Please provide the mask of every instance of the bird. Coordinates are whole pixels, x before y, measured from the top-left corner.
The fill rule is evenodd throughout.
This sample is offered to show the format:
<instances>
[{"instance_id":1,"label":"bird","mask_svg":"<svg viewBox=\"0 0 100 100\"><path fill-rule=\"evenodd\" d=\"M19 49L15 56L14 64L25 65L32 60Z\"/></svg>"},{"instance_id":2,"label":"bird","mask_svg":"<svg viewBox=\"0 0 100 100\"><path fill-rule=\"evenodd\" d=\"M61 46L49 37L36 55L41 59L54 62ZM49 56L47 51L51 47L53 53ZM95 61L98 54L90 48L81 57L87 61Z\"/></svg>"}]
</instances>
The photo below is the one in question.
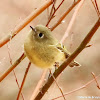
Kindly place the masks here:
<instances>
[{"instance_id":1,"label":"bird","mask_svg":"<svg viewBox=\"0 0 100 100\"><path fill-rule=\"evenodd\" d=\"M26 55L31 62L38 67L43 68L49 68L53 67L54 63L57 62L61 62L66 60L71 54L66 48L66 47L59 42L52 34L53 34L52 31L45 26L43 25L38 25L35 27L30 26L31 30L29 31L28 35L25 40L24 45L24 50ZM74 61L72 61L69 65L70 67L79 66L81 65L78 62Z\"/></svg>"}]
</instances>

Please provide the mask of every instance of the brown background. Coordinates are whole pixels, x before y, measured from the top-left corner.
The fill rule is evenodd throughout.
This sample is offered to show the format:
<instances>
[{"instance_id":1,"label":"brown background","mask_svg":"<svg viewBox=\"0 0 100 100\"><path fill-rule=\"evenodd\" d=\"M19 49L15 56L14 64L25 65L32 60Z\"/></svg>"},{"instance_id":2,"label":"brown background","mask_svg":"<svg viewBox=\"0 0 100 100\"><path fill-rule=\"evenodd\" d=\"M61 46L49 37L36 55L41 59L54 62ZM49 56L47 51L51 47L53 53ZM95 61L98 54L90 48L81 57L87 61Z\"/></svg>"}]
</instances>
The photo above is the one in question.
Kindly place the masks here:
<instances>
[{"instance_id":1,"label":"brown background","mask_svg":"<svg viewBox=\"0 0 100 100\"><path fill-rule=\"evenodd\" d=\"M80 87L86 83L93 79L93 77L90 72L94 72L96 75L100 74L100 29L98 29L98 30L93 37L90 43L88 44L94 44L89 48L87 48L82 51L76 59L82 66L79 68L76 67L74 68L67 67L62 74L59 79L58 83L65 93ZM0 39L1 39L15 29L15 27L19 24L33 11L37 8L38 8L47 0L1 0L0 3ZM89 31L96 21L97 21L98 17L93 6L91 2L91 0L85 0L85 1L79 12L67 39L65 40L64 44L70 52L73 52L79 45ZM41 24L46 25L48 19L47 14L47 10L44 11L44 12L35 19L28 25L14 38L8 43L8 45L11 57L13 62L21 55L24 50L23 49L23 44L29 30L30 30L29 25L36 26L34 25ZM0 84L0 100L16 100L18 89L13 73L10 73ZM24 86L23 92L25 99L25 100L29 100L30 97L36 85L39 80L43 70L39 68L35 67L32 63L32 65L30 69ZM66 96L67 100L82 100L77 96L100 96L100 90L96 87L96 83L94 82L86 88L71 94L71 95ZM7 69L11 66L10 63L7 45L6 45L1 48L0 49L0 75L2 75L6 69ZM61 39L66 30L71 18L74 11L74 10L64 19L64 23L59 25L54 31L54 35L58 40L62 40ZM21 83L25 70L29 61L26 57L17 67L15 70L17 76L19 81L19 83ZM61 7L58 11L57 10L56 16L50 24L49 26L52 26L57 20L60 16L65 11L69 8L73 1L74 0L65 0L64 4ZM61 95L61 94L58 88L54 85L53 85L43 98L43 100L49 100L54 97ZM98 1L99 8L100 6L100 0L96 0ZM98 79L99 85L100 83L100 76ZM57 100L64 100L61 98ZM58 4L60 0L58 0L57 4ZM85 99L87 100L91 100L92 99ZM72 35L73 37L71 41L71 39ZM21 97L20 100L22 100Z\"/></svg>"}]
</instances>

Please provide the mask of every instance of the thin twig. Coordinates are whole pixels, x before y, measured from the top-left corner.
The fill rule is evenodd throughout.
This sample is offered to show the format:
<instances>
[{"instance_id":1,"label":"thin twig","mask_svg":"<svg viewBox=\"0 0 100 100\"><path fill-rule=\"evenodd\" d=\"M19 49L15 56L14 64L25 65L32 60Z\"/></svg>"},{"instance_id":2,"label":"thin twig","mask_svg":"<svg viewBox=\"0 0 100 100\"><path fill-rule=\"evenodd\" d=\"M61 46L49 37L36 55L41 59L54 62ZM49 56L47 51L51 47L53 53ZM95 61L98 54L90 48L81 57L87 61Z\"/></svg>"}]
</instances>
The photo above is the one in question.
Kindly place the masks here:
<instances>
[{"instance_id":1,"label":"thin twig","mask_svg":"<svg viewBox=\"0 0 100 100\"><path fill-rule=\"evenodd\" d=\"M72 61L76 58L74 57L77 57L82 50L84 49L91 39L92 37L95 33L99 27L100 26L100 22L98 18L98 21L96 23L87 35L84 39L80 45L68 58L64 63L62 63L60 67L54 72L53 76L56 78L60 75L60 74L71 62ZM39 92L37 96L34 100L40 100L44 95L54 81L55 80L51 77L50 77L46 84L42 87L41 91Z\"/></svg>"},{"instance_id":2,"label":"thin twig","mask_svg":"<svg viewBox=\"0 0 100 100\"><path fill-rule=\"evenodd\" d=\"M12 61L10 53L10 49L7 43L8 54L10 61L11 66L12 65Z\"/></svg>"},{"instance_id":3,"label":"thin twig","mask_svg":"<svg viewBox=\"0 0 100 100\"><path fill-rule=\"evenodd\" d=\"M95 2L95 3L99 16L100 18L100 13L97 2L98 1L94 0Z\"/></svg>"},{"instance_id":4,"label":"thin twig","mask_svg":"<svg viewBox=\"0 0 100 100\"><path fill-rule=\"evenodd\" d=\"M11 34L9 35L8 35L1 40L0 41L0 47L2 47L4 45L17 34L19 33L17 32L19 32L27 25L35 18L40 14L48 7L52 4L52 0L49 0L45 2L41 7L37 9L33 12L24 20L23 19L23 23L22 21L21 24L17 26L13 32L12 31L12 36Z\"/></svg>"},{"instance_id":5,"label":"thin twig","mask_svg":"<svg viewBox=\"0 0 100 100\"><path fill-rule=\"evenodd\" d=\"M100 89L100 86L98 82L94 73L92 71L91 73L93 76L97 85L98 89Z\"/></svg>"},{"instance_id":6,"label":"thin twig","mask_svg":"<svg viewBox=\"0 0 100 100\"><path fill-rule=\"evenodd\" d=\"M16 81L17 84L19 89L20 89L20 88L17 77L14 70L13 71ZM22 92L21 93L22 99L25 100Z\"/></svg>"},{"instance_id":7,"label":"thin twig","mask_svg":"<svg viewBox=\"0 0 100 100\"><path fill-rule=\"evenodd\" d=\"M55 12L55 6L56 0L52 0L52 6L51 11L49 16L49 20L52 15L53 11Z\"/></svg>"},{"instance_id":8,"label":"thin twig","mask_svg":"<svg viewBox=\"0 0 100 100\"><path fill-rule=\"evenodd\" d=\"M28 73L29 69L31 65L31 63L30 61L26 69L23 80L22 81L21 86L18 93L17 100L19 100L20 94L24 85L26 77Z\"/></svg>"},{"instance_id":9,"label":"thin twig","mask_svg":"<svg viewBox=\"0 0 100 100\"><path fill-rule=\"evenodd\" d=\"M34 100L34 99L38 93L41 89L41 86L42 88L44 81L45 83L45 77L47 73L48 70L46 70L48 69L44 70L38 83L37 84L36 88L35 88L34 92L33 92L31 97L30 100Z\"/></svg>"},{"instance_id":10,"label":"thin twig","mask_svg":"<svg viewBox=\"0 0 100 100\"><path fill-rule=\"evenodd\" d=\"M20 88L16 74L13 68L13 73L18 87L20 90ZM10 63L12 66L12 61L10 53L10 50L7 44L9 58L10 59ZM25 100L23 95L21 91L21 93L22 99Z\"/></svg>"},{"instance_id":11,"label":"thin twig","mask_svg":"<svg viewBox=\"0 0 100 100\"><path fill-rule=\"evenodd\" d=\"M49 21L49 6L47 9L47 17Z\"/></svg>"},{"instance_id":12,"label":"thin twig","mask_svg":"<svg viewBox=\"0 0 100 100\"><path fill-rule=\"evenodd\" d=\"M64 94L62 90L59 86L57 82L50 69L49 70L49 71L54 80L54 81L59 89L61 93L64 100L66 100L64 96Z\"/></svg>"},{"instance_id":13,"label":"thin twig","mask_svg":"<svg viewBox=\"0 0 100 100\"><path fill-rule=\"evenodd\" d=\"M97 8L97 6L96 6L94 1L92 0L91 1L95 9L98 16L99 18L100 16L100 14Z\"/></svg>"},{"instance_id":14,"label":"thin twig","mask_svg":"<svg viewBox=\"0 0 100 100\"><path fill-rule=\"evenodd\" d=\"M58 6L54 11L50 17L46 25L48 27L49 24L57 10L59 9L62 4L63 4L64 0L62 0L60 4Z\"/></svg>"},{"instance_id":15,"label":"thin twig","mask_svg":"<svg viewBox=\"0 0 100 100\"><path fill-rule=\"evenodd\" d=\"M61 42L62 44L67 37L68 37L69 33L72 28L72 26L76 18L77 14L79 11L81 7L85 0L81 0L74 12L74 13L68 26L66 31L61 40Z\"/></svg>"},{"instance_id":16,"label":"thin twig","mask_svg":"<svg viewBox=\"0 0 100 100\"><path fill-rule=\"evenodd\" d=\"M85 88L93 82L96 80L94 78L93 80L92 80L88 82L82 86L69 92L64 94L64 96L66 96L73 93L78 91L84 88ZM62 97L63 96L59 96L57 97L50 100L54 100ZM95 78L97 79L100 75L100 74L96 77Z\"/></svg>"},{"instance_id":17,"label":"thin twig","mask_svg":"<svg viewBox=\"0 0 100 100\"><path fill-rule=\"evenodd\" d=\"M91 47L93 44L90 44L85 47L86 48Z\"/></svg>"},{"instance_id":18,"label":"thin twig","mask_svg":"<svg viewBox=\"0 0 100 100\"><path fill-rule=\"evenodd\" d=\"M66 12L65 10L65 12L59 19L51 28L51 32L52 31L60 24L61 24L62 21L69 13L81 0L79 0L73 4L72 5Z\"/></svg>"},{"instance_id":19,"label":"thin twig","mask_svg":"<svg viewBox=\"0 0 100 100\"><path fill-rule=\"evenodd\" d=\"M10 68L6 71L5 72L1 77L0 75L0 82L13 70L22 60L27 56L23 53L15 62Z\"/></svg>"}]
</instances>

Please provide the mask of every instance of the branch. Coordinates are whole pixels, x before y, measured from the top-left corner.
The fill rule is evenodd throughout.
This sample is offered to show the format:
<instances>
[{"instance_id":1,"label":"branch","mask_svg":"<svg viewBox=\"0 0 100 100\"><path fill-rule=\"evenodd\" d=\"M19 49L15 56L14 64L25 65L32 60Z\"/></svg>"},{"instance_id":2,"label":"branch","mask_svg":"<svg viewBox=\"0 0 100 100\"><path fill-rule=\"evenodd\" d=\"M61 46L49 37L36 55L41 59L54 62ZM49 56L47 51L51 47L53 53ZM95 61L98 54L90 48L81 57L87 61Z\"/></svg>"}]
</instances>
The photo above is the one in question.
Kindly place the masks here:
<instances>
[{"instance_id":1,"label":"branch","mask_svg":"<svg viewBox=\"0 0 100 100\"><path fill-rule=\"evenodd\" d=\"M69 92L64 94L64 96L66 96L80 90L87 87L88 86L93 82L95 81L95 79L92 79L92 80L88 82L82 86ZM57 97L52 99L53 100L63 97L61 96ZM100 74L96 77L95 78L97 79L100 75Z\"/></svg>"},{"instance_id":2,"label":"branch","mask_svg":"<svg viewBox=\"0 0 100 100\"><path fill-rule=\"evenodd\" d=\"M99 27L100 26L100 22L98 18L98 21L96 23L87 35L84 39L80 45L72 54L66 61L62 64L61 65L54 73L53 75L56 79L60 74L71 62L72 60L73 62L74 58L76 58L80 52L84 49L91 39L92 37L95 33ZM41 91L39 92L37 96L34 100L40 100L44 95L54 81L55 80L51 77L50 77L46 84L42 87Z\"/></svg>"},{"instance_id":3,"label":"branch","mask_svg":"<svg viewBox=\"0 0 100 100\"><path fill-rule=\"evenodd\" d=\"M63 92L61 88L58 84L57 82L50 69L49 68L50 73L53 78L55 82L55 83L60 91L64 100L66 100Z\"/></svg>"},{"instance_id":4,"label":"branch","mask_svg":"<svg viewBox=\"0 0 100 100\"><path fill-rule=\"evenodd\" d=\"M47 69L45 70L44 70L38 83L37 84L36 88L34 90L30 99L30 100L34 100L34 99L38 93L39 91L40 89L41 91L41 86L42 88L44 81L45 83L45 78L48 71Z\"/></svg>"},{"instance_id":5,"label":"branch","mask_svg":"<svg viewBox=\"0 0 100 100\"><path fill-rule=\"evenodd\" d=\"M29 69L31 65L31 63L30 61L26 69L22 82L18 93L17 100L19 100L20 95L25 82L27 74L28 74Z\"/></svg>"},{"instance_id":6,"label":"branch","mask_svg":"<svg viewBox=\"0 0 100 100\"><path fill-rule=\"evenodd\" d=\"M98 14L99 18L100 17L100 13L98 5L96 0L94 0L95 2L96 7Z\"/></svg>"},{"instance_id":7,"label":"branch","mask_svg":"<svg viewBox=\"0 0 100 100\"><path fill-rule=\"evenodd\" d=\"M15 72L13 69L13 73L18 87L20 89L19 83ZM10 63L12 66L12 61L10 53L10 49L8 45L7 44L9 58L10 59ZM24 97L21 91L22 100L23 99L24 100Z\"/></svg>"},{"instance_id":8,"label":"branch","mask_svg":"<svg viewBox=\"0 0 100 100\"><path fill-rule=\"evenodd\" d=\"M71 31L73 24L75 21L77 14L82 6L85 0L81 0L79 4L78 3L77 7L74 12L68 26L67 29L60 42L63 43L64 41L68 36L70 31Z\"/></svg>"},{"instance_id":9,"label":"branch","mask_svg":"<svg viewBox=\"0 0 100 100\"><path fill-rule=\"evenodd\" d=\"M78 2L74 2L74 4L72 4L72 5L60 18L57 22L58 23L56 23L51 27L51 31L52 31L60 24L61 24L62 21L69 13L81 0L76 1Z\"/></svg>"},{"instance_id":10,"label":"branch","mask_svg":"<svg viewBox=\"0 0 100 100\"><path fill-rule=\"evenodd\" d=\"M95 1L95 2L92 0L91 1L95 9L98 16L99 17L100 17L100 13L96 0Z\"/></svg>"},{"instance_id":11,"label":"branch","mask_svg":"<svg viewBox=\"0 0 100 100\"><path fill-rule=\"evenodd\" d=\"M0 82L13 70L22 60L27 56L23 53L16 61L13 65L12 63L12 66L6 71L5 72L0 78Z\"/></svg>"},{"instance_id":12,"label":"branch","mask_svg":"<svg viewBox=\"0 0 100 100\"><path fill-rule=\"evenodd\" d=\"M56 13L57 10L60 8L61 5L63 4L64 0L61 1L61 3L58 5L58 7L56 8L53 13L51 13L49 19L47 23L46 26L48 26L49 23L49 24L53 17L53 18L55 13ZM51 9L51 12L52 12L52 9ZM53 7L52 7L53 8Z\"/></svg>"},{"instance_id":13,"label":"branch","mask_svg":"<svg viewBox=\"0 0 100 100\"><path fill-rule=\"evenodd\" d=\"M97 85L97 88L100 89L100 86L98 82L94 73L92 71L91 73L93 76Z\"/></svg>"},{"instance_id":14,"label":"branch","mask_svg":"<svg viewBox=\"0 0 100 100\"><path fill-rule=\"evenodd\" d=\"M7 43L9 40L10 42L10 38L11 40L17 33L18 35L18 31L19 32L27 25L35 18L40 14L48 7L52 4L52 0L48 0L48 1L44 3L41 7L37 9L28 16L20 25L16 27L16 28L12 33L12 35L9 35L5 37L1 40L0 41L0 47L1 47Z\"/></svg>"}]
</instances>

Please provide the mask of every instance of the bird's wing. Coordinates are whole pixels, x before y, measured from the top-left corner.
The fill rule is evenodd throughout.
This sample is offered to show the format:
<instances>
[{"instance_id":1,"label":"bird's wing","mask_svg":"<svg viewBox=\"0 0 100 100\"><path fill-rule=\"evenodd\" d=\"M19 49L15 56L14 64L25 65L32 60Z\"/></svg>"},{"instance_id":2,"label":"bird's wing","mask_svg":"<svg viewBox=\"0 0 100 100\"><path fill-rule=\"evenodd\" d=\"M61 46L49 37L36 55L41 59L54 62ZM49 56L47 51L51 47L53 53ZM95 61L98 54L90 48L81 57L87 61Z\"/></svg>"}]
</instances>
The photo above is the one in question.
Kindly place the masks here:
<instances>
[{"instance_id":1,"label":"bird's wing","mask_svg":"<svg viewBox=\"0 0 100 100\"><path fill-rule=\"evenodd\" d=\"M65 56L65 58L67 58L72 54L68 51L67 51L66 47L60 43L59 43L56 45L57 49L62 50L60 51L64 52ZM68 65L71 67L77 66L81 66L78 62L74 61L73 61Z\"/></svg>"},{"instance_id":2,"label":"bird's wing","mask_svg":"<svg viewBox=\"0 0 100 100\"><path fill-rule=\"evenodd\" d=\"M65 46L60 43L59 42L56 46L57 49L61 50L61 53L62 51L65 55L65 58L68 58L70 56L70 52L68 52Z\"/></svg>"}]
</instances>

